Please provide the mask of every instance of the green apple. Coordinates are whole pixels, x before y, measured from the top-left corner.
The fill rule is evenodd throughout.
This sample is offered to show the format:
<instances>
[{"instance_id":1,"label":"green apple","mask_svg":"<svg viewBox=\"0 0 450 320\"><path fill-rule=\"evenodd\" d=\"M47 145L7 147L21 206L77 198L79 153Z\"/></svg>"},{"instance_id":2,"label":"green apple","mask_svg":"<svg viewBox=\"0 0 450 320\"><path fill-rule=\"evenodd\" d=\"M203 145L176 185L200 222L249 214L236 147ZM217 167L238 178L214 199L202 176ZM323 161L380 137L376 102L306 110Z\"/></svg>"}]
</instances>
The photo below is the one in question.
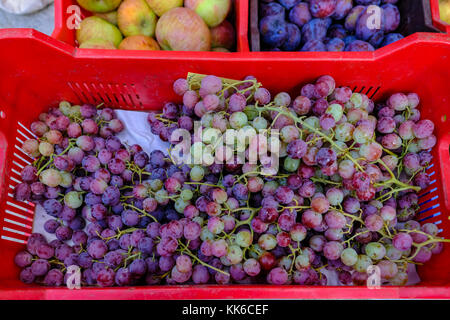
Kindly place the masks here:
<instances>
[{"instance_id":1,"label":"green apple","mask_svg":"<svg viewBox=\"0 0 450 320\"><path fill-rule=\"evenodd\" d=\"M91 49L117 49L111 41L102 39L91 39L84 42L79 46L80 48Z\"/></svg>"},{"instance_id":2,"label":"green apple","mask_svg":"<svg viewBox=\"0 0 450 320\"><path fill-rule=\"evenodd\" d=\"M183 0L146 0L151 9L155 12L157 16L161 17L162 15L171 9L177 7L182 7L183 5Z\"/></svg>"},{"instance_id":3,"label":"green apple","mask_svg":"<svg viewBox=\"0 0 450 320\"><path fill-rule=\"evenodd\" d=\"M122 1L123 0L77 0L78 4L83 8L89 11L98 13L102 13L109 12L114 10L119 6Z\"/></svg>"},{"instance_id":4,"label":"green apple","mask_svg":"<svg viewBox=\"0 0 450 320\"><path fill-rule=\"evenodd\" d=\"M95 13L94 15L99 17L117 26L118 22L117 15L117 10L113 11L105 13Z\"/></svg>"},{"instance_id":5,"label":"green apple","mask_svg":"<svg viewBox=\"0 0 450 320\"><path fill-rule=\"evenodd\" d=\"M209 51L211 47L211 37L210 30L200 16L190 9L182 7L178 7L170 10L163 15L159 20L156 27L156 36L160 45L164 50L187 51Z\"/></svg>"},{"instance_id":6,"label":"green apple","mask_svg":"<svg viewBox=\"0 0 450 320\"><path fill-rule=\"evenodd\" d=\"M122 40L122 35L120 31L117 27L103 19L95 16L91 16L86 18L81 22L80 27L76 32L76 39L80 45L89 40L96 39L100 39L110 41L116 48Z\"/></svg>"},{"instance_id":7,"label":"green apple","mask_svg":"<svg viewBox=\"0 0 450 320\"><path fill-rule=\"evenodd\" d=\"M118 10L118 25L120 30L126 37L134 35L143 35L153 37L155 33L155 29L156 25L157 17L154 12L150 8L145 0L124 0Z\"/></svg>"},{"instance_id":8,"label":"green apple","mask_svg":"<svg viewBox=\"0 0 450 320\"><path fill-rule=\"evenodd\" d=\"M231 0L185 0L185 7L189 8L193 10L202 17L209 27L216 27L224 21L228 14L231 8Z\"/></svg>"}]
</instances>

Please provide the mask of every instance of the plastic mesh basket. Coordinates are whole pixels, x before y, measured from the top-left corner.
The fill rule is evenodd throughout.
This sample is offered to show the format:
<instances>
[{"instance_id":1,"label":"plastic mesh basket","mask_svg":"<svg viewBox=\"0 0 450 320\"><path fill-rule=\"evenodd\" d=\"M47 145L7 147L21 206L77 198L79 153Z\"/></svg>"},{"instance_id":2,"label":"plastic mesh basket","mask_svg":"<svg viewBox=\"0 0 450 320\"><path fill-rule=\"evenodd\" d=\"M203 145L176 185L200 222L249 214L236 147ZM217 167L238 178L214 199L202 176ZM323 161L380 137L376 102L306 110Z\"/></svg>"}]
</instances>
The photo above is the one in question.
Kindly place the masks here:
<instances>
[{"instance_id":1,"label":"plastic mesh basket","mask_svg":"<svg viewBox=\"0 0 450 320\"><path fill-rule=\"evenodd\" d=\"M177 98L170 90L174 79L186 76L188 72L219 75L228 78L240 78L252 74L273 92L287 91L297 95L302 84L324 74L331 74L340 85L350 86L354 91L366 93L375 100L383 99L393 92L417 92L421 98L420 110L423 117L435 121L438 143L433 152L434 159L427 172L433 181L430 187L421 192L419 218L423 222L433 222L439 226L441 236L450 237L449 221L450 201L450 93L448 86L450 79L450 35L438 34L417 34L397 42L387 49L364 53L327 53L318 58L312 53L305 53L301 58L288 53L269 56L263 53L238 53L233 55L222 53L206 58L200 53L165 52L159 56L147 57L129 55L125 57L104 55L101 59L89 50L73 52L73 48L33 30L7 29L0 31L0 254L2 261L0 268L0 298L13 299L45 298L84 299L94 298L119 299L157 298L161 299L232 298L399 298L450 298L450 252L446 245L444 251L418 270L422 280L420 286L403 288L386 287L376 290L360 287L248 286L161 286L129 288L93 288L74 290L23 285L18 279L19 269L13 265L13 257L24 245L33 225L34 208L31 203L18 202L12 196L14 187L20 182L20 169L32 160L20 148L23 141L34 136L28 128L30 123L42 112L64 100L76 103L104 103L114 108L134 110L157 110L166 102Z\"/></svg>"}]
</instances>

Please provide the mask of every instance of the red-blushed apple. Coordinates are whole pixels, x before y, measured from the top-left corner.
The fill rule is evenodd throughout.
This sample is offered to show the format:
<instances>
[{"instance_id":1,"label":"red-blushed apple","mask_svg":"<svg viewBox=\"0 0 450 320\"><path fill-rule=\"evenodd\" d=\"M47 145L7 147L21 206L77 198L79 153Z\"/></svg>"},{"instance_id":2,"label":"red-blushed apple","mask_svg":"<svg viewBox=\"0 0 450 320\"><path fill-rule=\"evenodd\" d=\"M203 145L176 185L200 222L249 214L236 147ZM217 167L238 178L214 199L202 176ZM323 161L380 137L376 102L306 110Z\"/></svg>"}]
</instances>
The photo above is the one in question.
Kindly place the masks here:
<instances>
[{"instance_id":1,"label":"red-blushed apple","mask_svg":"<svg viewBox=\"0 0 450 320\"><path fill-rule=\"evenodd\" d=\"M219 47L226 48L230 50L234 47L235 43L235 31L233 26L228 20L224 20L221 24L211 29L211 44L212 48Z\"/></svg>"},{"instance_id":2,"label":"red-blushed apple","mask_svg":"<svg viewBox=\"0 0 450 320\"><path fill-rule=\"evenodd\" d=\"M183 0L146 0L151 9L153 10L158 17L160 17L165 13L171 9L175 8L176 7L182 7L183 5Z\"/></svg>"},{"instance_id":3,"label":"red-blushed apple","mask_svg":"<svg viewBox=\"0 0 450 320\"><path fill-rule=\"evenodd\" d=\"M78 4L83 8L91 12L95 12L102 13L109 12L114 10L119 6L122 1L123 0L77 0Z\"/></svg>"},{"instance_id":4,"label":"red-blushed apple","mask_svg":"<svg viewBox=\"0 0 450 320\"><path fill-rule=\"evenodd\" d=\"M156 27L156 37L160 45L164 50L185 51L209 51L211 48L211 34L209 28L200 16L190 9L182 7L178 7L170 10L163 15L159 20Z\"/></svg>"},{"instance_id":5,"label":"red-blushed apple","mask_svg":"<svg viewBox=\"0 0 450 320\"><path fill-rule=\"evenodd\" d=\"M80 28L76 30L76 39L80 45L89 40L96 39L101 39L112 42L115 47L119 45L122 40L122 35L120 31L117 27L103 19L95 16L91 16L84 19L80 24Z\"/></svg>"},{"instance_id":6,"label":"red-blushed apple","mask_svg":"<svg viewBox=\"0 0 450 320\"><path fill-rule=\"evenodd\" d=\"M143 35L153 37L155 33L155 29L156 25L157 17L154 12L150 8L145 0L124 0L119 7L118 12L118 25L120 30L125 37L133 35Z\"/></svg>"},{"instance_id":7,"label":"red-blushed apple","mask_svg":"<svg viewBox=\"0 0 450 320\"><path fill-rule=\"evenodd\" d=\"M189 8L193 10L202 17L209 27L216 27L224 21L228 14L231 8L231 0L185 0L185 7Z\"/></svg>"},{"instance_id":8,"label":"red-blushed apple","mask_svg":"<svg viewBox=\"0 0 450 320\"><path fill-rule=\"evenodd\" d=\"M150 37L141 35L133 35L135 36L130 36L125 38L119 45L119 49L124 50L150 50L154 51L156 50L160 50L160 47L156 40Z\"/></svg>"}]
</instances>

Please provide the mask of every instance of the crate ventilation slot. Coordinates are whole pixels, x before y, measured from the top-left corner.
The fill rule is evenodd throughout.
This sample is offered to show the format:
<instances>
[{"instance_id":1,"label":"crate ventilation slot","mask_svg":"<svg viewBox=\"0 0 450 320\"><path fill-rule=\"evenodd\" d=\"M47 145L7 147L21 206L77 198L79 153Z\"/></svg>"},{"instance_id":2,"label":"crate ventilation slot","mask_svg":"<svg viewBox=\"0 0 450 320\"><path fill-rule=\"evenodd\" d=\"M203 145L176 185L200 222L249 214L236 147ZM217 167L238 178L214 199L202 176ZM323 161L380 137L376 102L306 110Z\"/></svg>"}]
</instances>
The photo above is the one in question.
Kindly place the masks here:
<instances>
[{"instance_id":1,"label":"crate ventilation slot","mask_svg":"<svg viewBox=\"0 0 450 320\"><path fill-rule=\"evenodd\" d=\"M1 239L22 243L26 243L28 237L32 231L34 211L35 204L29 202L22 202L15 200L13 195L15 186L22 182L20 174L21 170L27 165L31 164L33 160L23 151L21 147L24 141L28 139L37 138L31 131L20 122L18 121L14 149L12 153L12 160L10 165L9 178L7 184L7 194L5 210L3 216L3 226L0 231Z\"/></svg>"},{"instance_id":2,"label":"crate ventilation slot","mask_svg":"<svg viewBox=\"0 0 450 320\"><path fill-rule=\"evenodd\" d=\"M371 86L369 87L364 86L360 87L356 86L353 88L353 92L361 93L367 95L370 99L374 99L374 98L378 92L381 88L380 86L376 87Z\"/></svg>"},{"instance_id":3,"label":"crate ventilation slot","mask_svg":"<svg viewBox=\"0 0 450 320\"><path fill-rule=\"evenodd\" d=\"M143 105L138 94L137 93L134 84L125 84L103 83L68 82L68 85L77 97L82 103L85 103L97 105L103 102L106 106L110 106L118 108L135 109L143 109Z\"/></svg>"}]
</instances>

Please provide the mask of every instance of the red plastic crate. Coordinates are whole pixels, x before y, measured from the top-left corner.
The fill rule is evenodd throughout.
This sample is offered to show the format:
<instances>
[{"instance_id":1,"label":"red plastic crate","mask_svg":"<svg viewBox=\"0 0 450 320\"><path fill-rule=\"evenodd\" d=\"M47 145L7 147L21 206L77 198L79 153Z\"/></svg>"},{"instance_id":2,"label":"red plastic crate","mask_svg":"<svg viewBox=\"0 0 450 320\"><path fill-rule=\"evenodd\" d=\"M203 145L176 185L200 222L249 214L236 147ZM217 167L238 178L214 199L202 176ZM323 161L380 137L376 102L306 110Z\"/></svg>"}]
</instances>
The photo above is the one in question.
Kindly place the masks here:
<instances>
[{"instance_id":1,"label":"red plastic crate","mask_svg":"<svg viewBox=\"0 0 450 320\"><path fill-rule=\"evenodd\" d=\"M440 15L439 4L439 0L430 0L431 11L433 20L433 25L443 32L450 33L450 24L442 20Z\"/></svg>"},{"instance_id":2,"label":"red plastic crate","mask_svg":"<svg viewBox=\"0 0 450 320\"><path fill-rule=\"evenodd\" d=\"M80 8L76 0L55 0L54 6L55 14L55 27L51 37L62 41L76 48L76 42L75 30L68 28L67 21L71 21L70 18L73 14L71 6L76 5ZM237 44L237 51L242 52L249 52L249 47L247 35L248 29L248 0L233 0L234 4L236 40ZM108 52L113 52L118 55L126 55L130 51L114 50L102 50L96 49L97 54L100 56ZM145 51L139 53L143 56L157 56L161 51ZM81 13L82 19L92 14L82 8ZM203 52L203 57L214 57L215 52ZM78 50L89 50L87 49L77 49Z\"/></svg>"},{"instance_id":3,"label":"red plastic crate","mask_svg":"<svg viewBox=\"0 0 450 320\"><path fill-rule=\"evenodd\" d=\"M282 53L271 56L264 53L220 53L207 57L202 52L164 52L156 56L144 56L134 52L127 55L105 55L101 58L92 50L74 50L71 46L30 29L2 29L0 33L0 254L2 261L0 268L0 299L283 299L307 298L352 299L369 299L429 298L450 299L450 250L446 244L444 251L418 270L422 280L419 287L383 287L377 290L364 287L333 287L277 286L258 285L246 286L229 285L189 286L159 286L124 288L86 288L75 290L25 285L18 280L19 269L13 263L14 255L23 248L33 222L33 205L15 201L12 195L13 189L20 181L19 169L30 160L20 149L22 140L32 136L27 128L39 113L65 99L74 103L88 102L93 103L104 102L112 107L133 110L157 110L167 101L178 98L172 92L171 87L174 79L187 76L188 71L238 79L251 74L273 92L287 91L297 95L301 85L324 74L331 74L340 85L347 85L356 91L365 93L377 100L383 99L393 92L417 92L422 100L420 108L423 117L435 121L438 143L433 152L434 160L427 172L432 178L433 184L421 193L420 219L438 224L441 230L440 235L450 238L450 154L450 90L450 35L418 33L375 52L345 53L324 53L319 58L313 53L304 53L301 57L291 53Z\"/></svg>"}]
</instances>

